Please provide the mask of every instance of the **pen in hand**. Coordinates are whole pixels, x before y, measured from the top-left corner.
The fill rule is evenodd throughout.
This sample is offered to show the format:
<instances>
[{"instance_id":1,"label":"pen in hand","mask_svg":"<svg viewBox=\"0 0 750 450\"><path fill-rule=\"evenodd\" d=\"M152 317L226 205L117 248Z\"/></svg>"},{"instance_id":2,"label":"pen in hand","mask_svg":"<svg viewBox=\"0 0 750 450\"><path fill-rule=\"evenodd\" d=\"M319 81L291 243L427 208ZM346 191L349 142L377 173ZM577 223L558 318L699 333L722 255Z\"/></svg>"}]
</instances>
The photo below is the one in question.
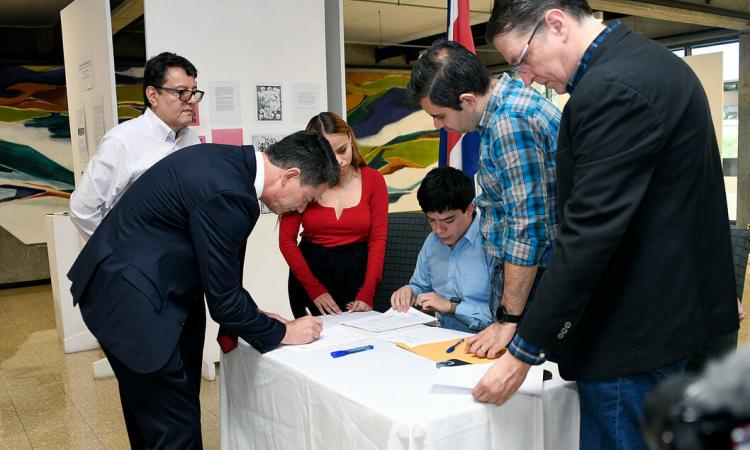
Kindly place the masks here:
<instances>
[{"instance_id":1,"label":"pen in hand","mask_svg":"<svg viewBox=\"0 0 750 450\"><path fill-rule=\"evenodd\" d=\"M307 307L305 307L305 311L307 316L312 316L312 314L309 308Z\"/></svg>"},{"instance_id":2,"label":"pen in hand","mask_svg":"<svg viewBox=\"0 0 750 450\"><path fill-rule=\"evenodd\" d=\"M449 347L446 351L446 353L451 353L455 351L458 346L459 345L466 339L462 338L459 341Z\"/></svg>"}]
</instances>

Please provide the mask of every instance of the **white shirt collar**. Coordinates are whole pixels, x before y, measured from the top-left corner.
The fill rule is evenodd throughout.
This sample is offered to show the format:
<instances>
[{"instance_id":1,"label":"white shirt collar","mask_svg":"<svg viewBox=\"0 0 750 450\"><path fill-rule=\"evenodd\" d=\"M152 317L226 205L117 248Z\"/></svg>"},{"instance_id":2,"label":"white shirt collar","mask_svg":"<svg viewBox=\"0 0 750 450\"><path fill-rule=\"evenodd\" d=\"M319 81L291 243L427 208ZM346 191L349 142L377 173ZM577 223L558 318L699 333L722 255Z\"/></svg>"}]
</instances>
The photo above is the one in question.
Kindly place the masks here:
<instances>
[{"instance_id":1,"label":"white shirt collar","mask_svg":"<svg viewBox=\"0 0 750 450\"><path fill-rule=\"evenodd\" d=\"M256 173L255 177L254 186L256 192L256 196L259 200L263 191L265 173L264 160L262 152L254 151L256 160Z\"/></svg>"},{"instance_id":2,"label":"white shirt collar","mask_svg":"<svg viewBox=\"0 0 750 450\"><path fill-rule=\"evenodd\" d=\"M158 131L163 140L169 142L174 142L185 134L187 130L187 126L182 128L179 133L175 133L170 127L153 112L152 109L147 107L144 116L147 121L154 129Z\"/></svg>"}]
</instances>

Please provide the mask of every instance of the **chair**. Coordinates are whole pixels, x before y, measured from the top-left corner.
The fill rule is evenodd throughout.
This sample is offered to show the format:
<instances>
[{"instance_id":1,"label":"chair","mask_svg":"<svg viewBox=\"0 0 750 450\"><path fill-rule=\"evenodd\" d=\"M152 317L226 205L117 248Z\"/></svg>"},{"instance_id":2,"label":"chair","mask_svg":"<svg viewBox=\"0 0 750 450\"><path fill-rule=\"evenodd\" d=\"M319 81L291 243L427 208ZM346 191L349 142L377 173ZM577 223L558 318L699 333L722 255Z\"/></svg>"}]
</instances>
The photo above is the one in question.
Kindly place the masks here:
<instances>
[{"instance_id":1,"label":"chair","mask_svg":"<svg viewBox=\"0 0 750 450\"><path fill-rule=\"evenodd\" d=\"M394 291L408 283L413 273L419 252L425 239L431 231L428 221L422 213L389 213L388 230L382 280L376 291L373 306L376 311L385 312L390 308L390 297Z\"/></svg>"}]
</instances>

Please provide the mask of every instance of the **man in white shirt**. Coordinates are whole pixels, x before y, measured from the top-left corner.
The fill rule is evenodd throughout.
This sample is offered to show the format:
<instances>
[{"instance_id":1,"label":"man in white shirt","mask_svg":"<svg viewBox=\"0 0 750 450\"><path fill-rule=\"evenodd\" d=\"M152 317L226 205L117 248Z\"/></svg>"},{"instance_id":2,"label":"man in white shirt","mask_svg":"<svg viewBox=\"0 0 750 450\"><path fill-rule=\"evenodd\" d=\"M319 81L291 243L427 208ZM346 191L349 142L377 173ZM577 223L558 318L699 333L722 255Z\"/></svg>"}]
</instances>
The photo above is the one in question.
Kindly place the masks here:
<instances>
[{"instance_id":1,"label":"man in white shirt","mask_svg":"<svg viewBox=\"0 0 750 450\"><path fill-rule=\"evenodd\" d=\"M197 89L197 70L187 59L173 53L164 52L146 61L143 83L146 111L143 115L114 127L105 134L96 153L89 162L83 175L70 200L70 217L86 240L91 236L99 224L135 180L153 165L176 150L200 143L199 138L188 126L193 120L194 106L203 98L203 92Z\"/></svg>"}]
</instances>

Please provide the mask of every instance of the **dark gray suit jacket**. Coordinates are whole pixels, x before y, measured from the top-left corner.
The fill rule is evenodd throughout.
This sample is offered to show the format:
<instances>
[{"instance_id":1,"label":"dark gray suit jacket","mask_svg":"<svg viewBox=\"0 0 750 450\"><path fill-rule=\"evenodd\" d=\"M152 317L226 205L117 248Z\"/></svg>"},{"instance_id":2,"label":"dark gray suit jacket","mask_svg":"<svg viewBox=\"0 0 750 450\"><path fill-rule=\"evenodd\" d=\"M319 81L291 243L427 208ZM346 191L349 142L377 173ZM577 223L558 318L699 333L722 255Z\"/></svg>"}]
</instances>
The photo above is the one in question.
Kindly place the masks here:
<instances>
[{"instance_id":1,"label":"dark gray suit jacket","mask_svg":"<svg viewBox=\"0 0 750 450\"><path fill-rule=\"evenodd\" d=\"M629 31L624 25L612 32L594 54L590 66L563 110L557 155L559 238L550 263L540 283L535 300L518 331L522 338L550 353L557 353L561 374L568 379L599 379L625 376L662 367L702 347L709 337L738 328L735 287L725 192L720 157L706 96L694 72L668 49Z\"/></svg>"}]
</instances>

